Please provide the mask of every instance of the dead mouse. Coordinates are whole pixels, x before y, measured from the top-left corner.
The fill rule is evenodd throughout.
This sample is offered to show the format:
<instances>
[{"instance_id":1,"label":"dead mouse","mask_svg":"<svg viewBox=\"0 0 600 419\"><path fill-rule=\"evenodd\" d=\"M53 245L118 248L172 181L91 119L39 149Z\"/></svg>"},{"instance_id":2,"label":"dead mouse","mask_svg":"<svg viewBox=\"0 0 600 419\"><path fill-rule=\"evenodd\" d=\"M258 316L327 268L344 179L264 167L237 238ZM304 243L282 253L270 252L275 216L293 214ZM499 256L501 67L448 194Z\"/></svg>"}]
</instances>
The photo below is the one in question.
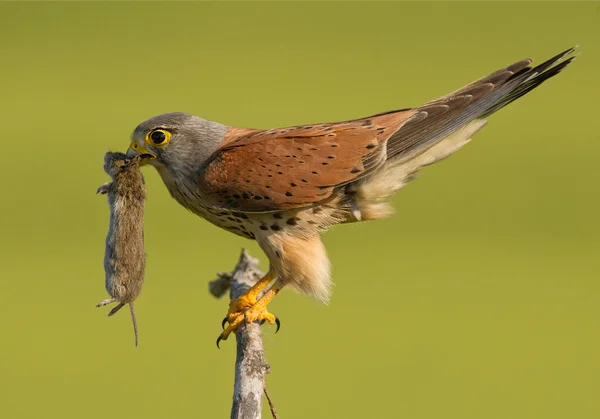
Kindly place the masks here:
<instances>
[{"instance_id":1,"label":"dead mouse","mask_svg":"<svg viewBox=\"0 0 600 419\"><path fill-rule=\"evenodd\" d=\"M136 348L138 344L138 331L134 308L134 300L141 294L145 270L145 260L143 226L144 205L146 198L146 191L143 177L139 169L140 156L129 159L124 153L108 152L105 156L104 170L113 180L98 187L97 193L107 194L110 211L110 221L109 230L107 235L104 261L105 273L105 287L111 297L97 304L100 307L115 302L119 303L109 312L108 316L112 316L126 304L129 304L134 330Z\"/></svg>"}]
</instances>

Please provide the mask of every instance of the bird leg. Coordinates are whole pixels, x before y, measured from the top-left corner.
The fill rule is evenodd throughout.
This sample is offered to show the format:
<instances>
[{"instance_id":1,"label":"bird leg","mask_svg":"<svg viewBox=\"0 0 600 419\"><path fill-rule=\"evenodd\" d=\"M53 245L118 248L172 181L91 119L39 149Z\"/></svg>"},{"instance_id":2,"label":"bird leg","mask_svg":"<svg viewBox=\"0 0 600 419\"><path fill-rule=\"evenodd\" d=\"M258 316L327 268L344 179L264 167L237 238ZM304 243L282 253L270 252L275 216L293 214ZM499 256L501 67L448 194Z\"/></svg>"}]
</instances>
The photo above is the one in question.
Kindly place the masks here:
<instances>
[{"instance_id":1,"label":"bird leg","mask_svg":"<svg viewBox=\"0 0 600 419\"><path fill-rule=\"evenodd\" d=\"M277 281L261 298L257 299L257 297L262 291L274 278L269 273L258 282L245 293L237 299L231 301L229 311L227 316L223 321L223 327L227 322L229 325L221 334L217 340L217 347L221 340L226 340L231 333L235 331L244 320L248 322L259 321L263 322L266 321L272 324L277 323L277 330L279 330L280 324L279 320L273 314L268 312L267 306L281 289L282 285Z\"/></svg>"},{"instance_id":2,"label":"bird leg","mask_svg":"<svg viewBox=\"0 0 600 419\"><path fill-rule=\"evenodd\" d=\"M238 298L230 302L230 306L228 316L241 312L257 303L257 297L269 284L274 278L269 272L267 274Z\"/></svg>"}]
</instances>

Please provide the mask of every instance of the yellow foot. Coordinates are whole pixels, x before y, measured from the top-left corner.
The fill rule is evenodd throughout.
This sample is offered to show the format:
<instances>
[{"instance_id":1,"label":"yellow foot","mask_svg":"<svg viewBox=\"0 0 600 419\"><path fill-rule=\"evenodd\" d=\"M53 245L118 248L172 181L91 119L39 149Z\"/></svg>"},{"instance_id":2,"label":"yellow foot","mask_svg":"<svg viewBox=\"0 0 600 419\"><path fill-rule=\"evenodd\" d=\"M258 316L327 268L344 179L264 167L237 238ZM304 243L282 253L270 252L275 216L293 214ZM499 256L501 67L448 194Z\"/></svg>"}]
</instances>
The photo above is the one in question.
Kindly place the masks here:
<instances>
[{"instance_id":1,"label":"yellow foot","mask_svg":"<svg viewBox=\"0 0 600 419\"><path fill-rule=\"evenodd\" d=\"M242 295L238 298L231 301L229 305L228 318L233 314L244 311L253 306L257 303L256 294L248 292Z\"/></svg>"},{"instance_id":2,"label":"yellow foot","mask_svg":"<svg viewBox=\"0 0 600 419\"><path fill-rule=\"evenodd\" d=\"M277 324L276 334L281 325L279 319L267 310L267 305L278 291L270 289L262 298L257 301L254 295L243 295L238 299L231 301L229 311L227 317L223 319L222 326L225 327L226 322L230 325L221 333L216 342L218 347L221 340L226 340L231 333L234 332L243 321L251 322L258 321L262 324L266 321L272 324Z\"/></svg>"}]
</instances>

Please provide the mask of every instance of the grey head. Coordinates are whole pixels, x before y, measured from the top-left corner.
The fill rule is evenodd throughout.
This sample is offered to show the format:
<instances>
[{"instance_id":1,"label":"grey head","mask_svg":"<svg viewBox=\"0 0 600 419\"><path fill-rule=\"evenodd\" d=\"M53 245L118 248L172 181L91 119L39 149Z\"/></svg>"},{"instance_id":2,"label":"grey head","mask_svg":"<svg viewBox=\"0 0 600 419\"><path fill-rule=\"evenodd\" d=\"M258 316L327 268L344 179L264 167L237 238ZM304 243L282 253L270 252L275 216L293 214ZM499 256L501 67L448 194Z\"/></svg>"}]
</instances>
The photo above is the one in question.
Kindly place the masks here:
<instances>
[{"instance_id":1,"label":"grey head","mask_svg":"<svg viewBox=\"0 0 600 419\"><path fill-rule=\"evenodd\" d=\"M132 135L132 140L126 155L130 157L138 155L142 157L141 164L149 164L155 166L160 172L165 170L172 174L185 172L190 173L196 172L209 158L217 149L221 143L228 127L215 122L206 120L190 114L179 112L160 114L143 122L136 127Z\"/></svg>"}]
</instances>

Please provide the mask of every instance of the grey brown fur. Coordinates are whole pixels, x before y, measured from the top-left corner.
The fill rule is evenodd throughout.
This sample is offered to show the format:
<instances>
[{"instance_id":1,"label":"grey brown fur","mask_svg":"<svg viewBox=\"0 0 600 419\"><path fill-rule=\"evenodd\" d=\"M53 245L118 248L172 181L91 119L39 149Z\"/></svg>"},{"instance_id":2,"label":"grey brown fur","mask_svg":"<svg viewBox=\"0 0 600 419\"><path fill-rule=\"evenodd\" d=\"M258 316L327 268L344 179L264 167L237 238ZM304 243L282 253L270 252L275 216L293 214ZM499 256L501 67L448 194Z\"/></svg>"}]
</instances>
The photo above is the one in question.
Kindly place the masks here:
<instances>
[{"instance_id":1,"label":"grey brown fur","mask_svg":"<svg viewBox=\"0 0 600 419\"><path fill-rule=\"evenodd\" d=\"M98 303L97 307L116 302L120 303L109 312L109 316L113 315L125 305L129 303L135 337L135 345L138 346L138 331L134 308L134 302L141 293L144 278L145 266L145 259L143 229L144 206L146 198L146 191L143 177L139 169L140 157L128 158L122 153L107 152L105 156L104 171L111 176L112 181L100 186L96 192L108 195L108 201L110 209L110 225L106 240L106 245L104 261L105 271L105 287L111 298Z\"/></svg>"}]
</instances>

